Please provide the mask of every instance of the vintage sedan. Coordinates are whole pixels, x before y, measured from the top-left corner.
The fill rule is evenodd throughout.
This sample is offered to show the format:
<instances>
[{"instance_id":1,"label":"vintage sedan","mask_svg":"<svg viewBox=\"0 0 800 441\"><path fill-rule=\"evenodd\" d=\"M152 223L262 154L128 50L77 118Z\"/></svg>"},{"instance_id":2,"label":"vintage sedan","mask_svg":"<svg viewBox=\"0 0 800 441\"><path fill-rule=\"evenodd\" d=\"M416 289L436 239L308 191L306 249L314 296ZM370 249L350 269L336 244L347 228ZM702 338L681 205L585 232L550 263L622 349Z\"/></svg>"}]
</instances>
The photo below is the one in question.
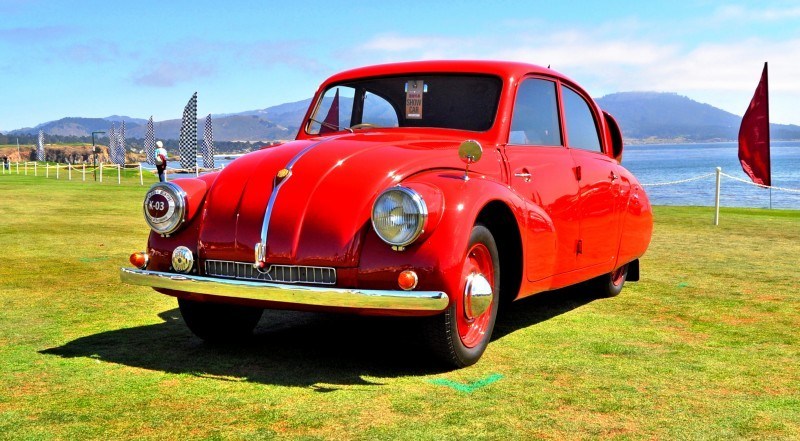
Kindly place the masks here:
<instances>
[{"instance_id":1,"label":"vintage sedan","mask_svg":"<svg viewBox=\"0 0 800 441\"><path fill-rule=\"evenodd\" d=\"M623 147L620 127L579 85L553 70L522 63L483 61L428 61L371 66L343 72L325 80L315 95L294 141L244 155L220 172L153 185L144 197L144 218L152 229L146 250L130 256L134 267L120 270L123 282L153 287L158 292L176 297L186 325L200 338L212 341L240 338L252 332L265 308L323 311L354 314L423 317L409 320L444 361L459 368L477 362L488 345L499 309L519 298L576 284L596 296L618 295L625 281L639 280L639 260L650 243L653 213L645 191L635 177L620 165Z\"/></svg>"}]
</instances>

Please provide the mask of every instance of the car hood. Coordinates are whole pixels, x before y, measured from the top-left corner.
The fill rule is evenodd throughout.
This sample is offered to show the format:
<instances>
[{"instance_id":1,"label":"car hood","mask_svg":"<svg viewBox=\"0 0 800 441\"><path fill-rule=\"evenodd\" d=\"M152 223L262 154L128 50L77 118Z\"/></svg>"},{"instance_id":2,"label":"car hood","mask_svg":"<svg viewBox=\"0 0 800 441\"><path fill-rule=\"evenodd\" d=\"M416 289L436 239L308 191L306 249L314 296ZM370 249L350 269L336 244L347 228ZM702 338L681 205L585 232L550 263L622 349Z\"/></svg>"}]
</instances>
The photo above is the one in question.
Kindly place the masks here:
<instances>
[{"instance_id":1,"label":"car hood","mask_svg":"<svg viewBox=\"0 0 800 441\"><path fill-rule=\"evenodd\" d=\"M465 138L445 137L437 138L379 132L365 132L292 142L246 155L234 161L219 174L207 194L200 238L200 258L207 259L248 262L255 262L255 247L261 240L262 226L269 201L278 188L270 211L267 246L267 263L316 266L353 267L358 265L358 249L370 220L371 206L378 193L412 174L429 169L464 169L457 155L458 144ZM282 183L277 176L283 168L291 168L291 174Z\"/></svg>"}]
</instances>

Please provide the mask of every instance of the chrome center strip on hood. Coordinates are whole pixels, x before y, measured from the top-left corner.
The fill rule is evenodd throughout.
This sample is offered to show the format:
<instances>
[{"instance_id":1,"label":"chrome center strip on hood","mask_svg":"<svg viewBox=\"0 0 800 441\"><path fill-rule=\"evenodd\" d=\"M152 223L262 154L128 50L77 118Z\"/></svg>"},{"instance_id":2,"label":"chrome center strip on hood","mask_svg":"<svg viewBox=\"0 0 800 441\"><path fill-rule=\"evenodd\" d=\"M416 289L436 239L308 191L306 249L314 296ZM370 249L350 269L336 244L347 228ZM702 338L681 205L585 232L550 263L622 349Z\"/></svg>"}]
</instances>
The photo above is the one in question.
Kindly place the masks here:
<instances>
[{"instance_id":1,"label":"chrome center strip on hood","mask_svg":"<svg viewBox=\"0 0 800 441\"><path fill-rule=\"evenodd\" d=\"M338 138L336 135L322 140L312 144L303 149L294 156L281 172L286 171L284 176L279 176L280 181L273 181L277 183L274 188L269 199L262 224L261 237L261 241L255 245L255 262L253 266L257 268L263 267L266 262L266 248L269 226L272 213L280 188L292 177L292 167L298 162L301 157L314 148L323 143Z\"/></svg>"}]
</instances>

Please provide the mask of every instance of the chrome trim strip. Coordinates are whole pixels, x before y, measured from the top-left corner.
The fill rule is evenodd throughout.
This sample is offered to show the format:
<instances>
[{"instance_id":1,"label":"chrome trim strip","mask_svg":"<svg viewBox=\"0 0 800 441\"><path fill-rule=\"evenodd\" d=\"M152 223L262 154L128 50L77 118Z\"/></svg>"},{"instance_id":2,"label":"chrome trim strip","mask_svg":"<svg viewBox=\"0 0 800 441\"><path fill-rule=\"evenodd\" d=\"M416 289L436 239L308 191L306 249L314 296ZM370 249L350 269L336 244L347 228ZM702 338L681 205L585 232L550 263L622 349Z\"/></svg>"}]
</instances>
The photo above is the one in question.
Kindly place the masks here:
<instances>
[{"instance_id":1,"label":"chrome trim strip","mask_svg":"<svg viewBox=\"0 0 800 441\"><path fill-rule=\"evenodd\" d=\"M446 293L439 291L401 291L346 288L335 288L246 281L231 279L219 279L207 277L124 268L120 268L120 277L123 283L207 295L222 298L233 298L268 301L296 305L345 308L352 309L374 309L390 311L407 311L434 312L441 311L448 307L449 298Z\"/></svg>"},{"instance_id":2,"label":"chrome trim strip","mask_svg":"<svg viewBox=\"0 0 800 441\"><path fill-rule=\"evenodd\" d=\"M262 224L261 237L261 242L255 245L256 265L260 262L266 262L266 247L269 225L274 205L280 189L292 176L292 168L299 159L309 151L319 145L337 137L330 137L312 144L308 146L296 154L284 168L288 170L289 174L278 183L273 190L269 199Z\"/></svg>"}]
</instances>

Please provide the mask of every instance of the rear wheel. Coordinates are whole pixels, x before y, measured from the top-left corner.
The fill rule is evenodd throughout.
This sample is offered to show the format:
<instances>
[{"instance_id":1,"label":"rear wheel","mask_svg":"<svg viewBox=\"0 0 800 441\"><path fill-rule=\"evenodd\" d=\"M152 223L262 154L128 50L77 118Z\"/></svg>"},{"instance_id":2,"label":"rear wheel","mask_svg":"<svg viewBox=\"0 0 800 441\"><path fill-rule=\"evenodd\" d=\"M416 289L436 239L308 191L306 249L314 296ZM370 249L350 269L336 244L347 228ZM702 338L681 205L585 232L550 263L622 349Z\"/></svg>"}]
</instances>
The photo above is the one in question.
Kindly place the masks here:
<instances>
[{"instance_id":1,"label":"rear wheel","mask_svg":"<svg viewBox=\"0 0 800 441\"><path fill-rule=\"evenodd\" d=\"M263 313L263 309L236 305L202 302L178 298L179 308L185 322L191 331L197 336L206 341L213 342L231 341L248 337L258 323Z\"/></svg>"},{"instance_id":2,"label":"rear wheel","mask_svg":"<svg viewBox=\"0 0 800 441\"><path fill-rule=\"evenodd\" d=\"M430 319L427 329L427 337L437 355L449 364L458 367L471 365L478 361L489 343L497 315L499 295L500 277L499 258L495 241L490 231L481 224L473 226L467 251L462 265L460 290L456 292L457 296L443 314Z\"/></svg>"},{"instance_id":3,"label":"rear wheel","mask_svg":"<svg viewBox=\"0 0 800 441\"><path fill-rule=\"evenodd\" d=\"M613 297L619 295L622 289L628 273L628 263L611 272L591 280L590 285L597 297L604 297L602 298Z\"/></svg>"}]
</instances>

